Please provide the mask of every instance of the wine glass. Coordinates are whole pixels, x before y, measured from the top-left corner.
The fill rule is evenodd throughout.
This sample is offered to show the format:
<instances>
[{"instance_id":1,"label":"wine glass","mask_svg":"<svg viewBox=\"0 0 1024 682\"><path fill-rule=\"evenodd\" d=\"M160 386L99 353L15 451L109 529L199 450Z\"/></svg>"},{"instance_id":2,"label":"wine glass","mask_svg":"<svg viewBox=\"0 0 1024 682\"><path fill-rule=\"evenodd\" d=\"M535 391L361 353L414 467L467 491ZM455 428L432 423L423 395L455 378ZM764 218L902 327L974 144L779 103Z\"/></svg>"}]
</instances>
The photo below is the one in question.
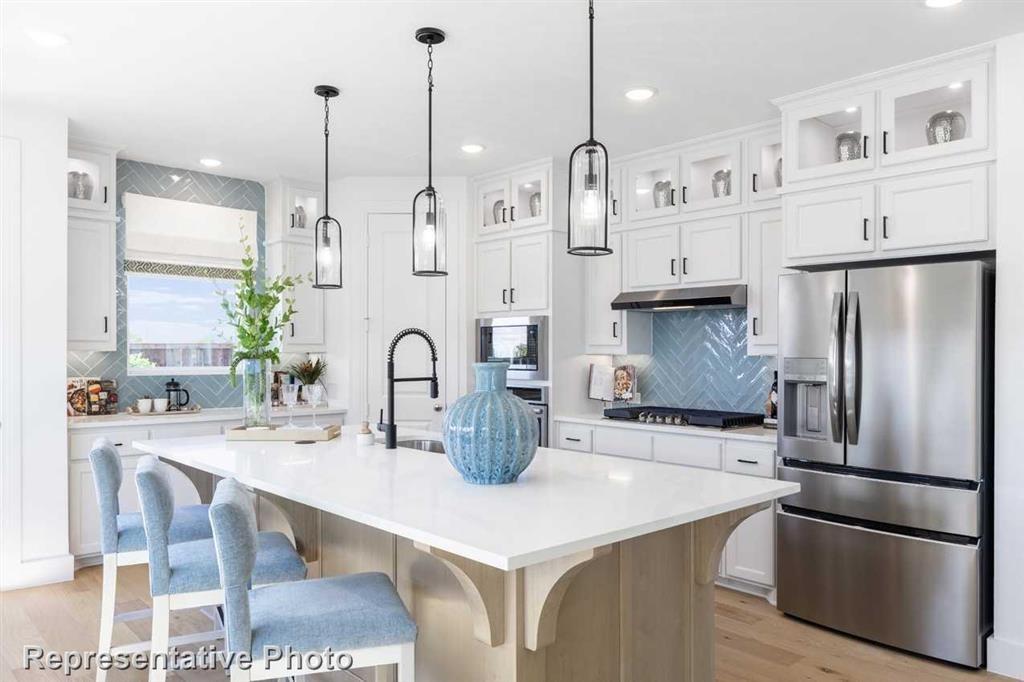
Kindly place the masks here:
<instances>
[{"instance_id":1,"label":"wine glass","mask_svg":"<svg viewBox=\"0 0 1024 682\"><path fill-rule=\"evenodd\" d=\"M284 403L288 408L289 421L283 428L293 429L298 427L294 424L293 417L294 406L298 403L299 384L284 384L282 387L282 399Z\"/></svg>"},{"instance_id":2,"label":"wine glass","mask_svg":"<svg viewBox=\"0 0 1024 682\"><path fill-rule=\"evenodd\" d=\"M322 399L323 393L323 387L319 384L305 384L303 387L303 393L312 409L312 428L320 428L316 421L316 407Z\"/></svg>"}]
</instances>

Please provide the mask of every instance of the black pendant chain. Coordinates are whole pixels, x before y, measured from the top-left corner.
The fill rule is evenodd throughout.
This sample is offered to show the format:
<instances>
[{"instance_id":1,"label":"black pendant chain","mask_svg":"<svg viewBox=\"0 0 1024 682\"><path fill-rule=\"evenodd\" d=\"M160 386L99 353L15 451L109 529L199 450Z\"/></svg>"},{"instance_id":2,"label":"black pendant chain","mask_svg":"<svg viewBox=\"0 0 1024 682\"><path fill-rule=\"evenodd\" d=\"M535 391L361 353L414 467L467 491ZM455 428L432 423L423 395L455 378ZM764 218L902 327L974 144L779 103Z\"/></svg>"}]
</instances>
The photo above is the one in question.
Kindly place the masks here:
<instances>
[{"instance_id":1,"label":"black pendant chain","mask_svg":"<svg viewBox=\"0 0 1024 682\"><path fill-rule=\"evenodd\" d=\"M324 215L329 217L328 190L327 192L329 175L328 171L329 165L329 96L324 96L324 128L323 132L325 141L325 174L324 211ZM325 235L326 233L326 225L325 227Z\"/></svg>"},{"instance_id":2,"label":"black pendant chain","mask_svg":"<svg viewBox=\"0 0 1024 682\"><path fill-rule=\"evenodd\" d=\"M433 74L433 43L427 45L428 87L428 187L432 187L432 96L434 87Z\"/></svg>"},{"instance_id":3,"label":"black pendant chain","mask_svg":"<svg viewBox=\"0 0 1024 682\"><path fill-rule=\"evenodd\" d=\"M594 142L594 7L593 0L590 0L589 5L589 94L590 116L589 115L590 132L589 141Z\"/></svg>"}]
</instances>

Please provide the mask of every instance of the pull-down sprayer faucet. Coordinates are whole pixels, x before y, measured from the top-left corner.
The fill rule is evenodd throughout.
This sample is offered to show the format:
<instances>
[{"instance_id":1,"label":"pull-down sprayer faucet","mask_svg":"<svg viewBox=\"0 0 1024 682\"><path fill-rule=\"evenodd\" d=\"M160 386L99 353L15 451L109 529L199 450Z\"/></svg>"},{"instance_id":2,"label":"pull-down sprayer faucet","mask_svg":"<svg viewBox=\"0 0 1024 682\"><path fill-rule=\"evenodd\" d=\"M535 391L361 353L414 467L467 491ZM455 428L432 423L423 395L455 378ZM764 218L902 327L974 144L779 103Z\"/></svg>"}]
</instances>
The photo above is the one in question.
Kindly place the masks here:
<instances>
[{"instance_id":1,"label":"pull-down sprayer faucet","mask_svg":"<svg viewBox=\"0 0 1024 682\"><path fill-rule=\"evenodd\" d=\"M434 399L438 398L439 392L437 373L436 369L437 355L436 345L430 336L423 330L416 328L408 328L399 332L391 342L387 356L387 379L388 383L387 402L388 421L377 423L378 430L385 433L385 449L395 449L397 441L397 428L395 422L395 400L394 391L396 382L430 382L430 397ZM432 365L432 377L417 377L399 378L395 377L394 357L396 348L400 341L410 335L420 336L425 340L429 347Z\"/></svg>"}]
</instances>

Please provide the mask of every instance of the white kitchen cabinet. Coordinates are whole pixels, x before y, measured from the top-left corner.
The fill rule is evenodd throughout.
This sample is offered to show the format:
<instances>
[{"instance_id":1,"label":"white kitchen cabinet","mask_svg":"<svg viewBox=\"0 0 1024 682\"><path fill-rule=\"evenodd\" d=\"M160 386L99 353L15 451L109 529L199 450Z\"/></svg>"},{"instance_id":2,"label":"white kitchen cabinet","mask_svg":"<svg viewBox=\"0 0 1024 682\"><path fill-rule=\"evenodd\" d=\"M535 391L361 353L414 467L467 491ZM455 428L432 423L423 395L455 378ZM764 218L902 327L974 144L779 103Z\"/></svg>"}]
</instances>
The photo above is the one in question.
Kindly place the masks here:
<instances>
[{"instance_id":1,"label":"white kitchen cabinet","mask_svg":"<svg viewBox=\"0 0 1024 682\"><path fill-rule=\"evenodd\" d=\"M558 424L558 435L557 448L589 453L592 452L593 438L593 429L589 426L573 423L562 422Z\"/></svg>"},{"instance_id":2,"label":"white kitchen cabinet","mask_svg":"<svg viewBox=\"0 0 1024 682\"><path fill-rule=\"evenodd\" d=\"M286 186L284 209L285 213L284 232L289 236L311 241L315 240L315 233L316 221L324 214L323 191L310 185L289 182Z\"/></svg>"},{"instance_id":3,"label":"white kitchen cabinet","mask_svg":"<svg viewBox=\"0 0 1024 682\"><path fill-rule=\"evenodd\" d=\"M676 153L634 161L629 164L627 185L631 194L628 203L630 220L641 220L676 215L679 211L679 157Z\"/></svg>"},{"instance_id":4,"label":"white kitchen cabinet","mask_svg":"<svg viewBox=\"0 0 1024 682\"><path fill-rule=\"evenodd\" d=\"M748 217L748 287L747 310L747 342L749 355L773 355L777 354L778 332L778 279L783 270L783 227L781 210L772 210L752 213Z\"/></svg>"},{"instance_id":5,"label":"white kitchen cabinet","mask_svg":"<svg viewBox=\"0 0 1024 682\"><path fill-rule=\"evenodd\" d=\"M509 290L509 303L511 311L539 311L549 308L549 271L550 237L547 233L532 236L516 237L510 240L511 248L511 270Z\"/></svg>"},{"instance_id":6,"label":"white kitchen cabinet","mask_svg":"<svg viewBox=\"0 0 1024 682\"><path fill-rule=\"evenodd\" d=\"M475 266L476 270L476 305L478 314L500 314L509 310L508 290L510 286L511 272L511 245L509 240L498 240L476 244Z\"/></svg>"},{"instance_id":7,"label":"white kitchen cabinet","mask_svg":"<svg viewBox=\"0 0 1024 682\"><path fill-rule=\"evenodd\" d=\"M775 584L774 567L775 563L774 520L774 509L770 508L753 515L741 523L728 539L724 554L725 576L771 587ZM774 477L774 464L775 448L766 444L729 440L725 446L725 471L768 478Z\"/></svg>"},{"instance_id":8,"label":"white kitchen cabinet","mask_svg":"<svg viewBox=\"0 0 1024 682\"><path fill-rule=\"evenodd\" d=\"M503 232L509 229L509 181L507 176L485 181L476 185L475 192L476 197L475 224L477 234L485 235Z\"/></svg>"},{"instance_id":9,"label":"white kitchen cabinet","mask_svg":"<svg viewBox=\"0 0 1024 682\"><path fill-rule=\"evenodd\" d=\"M873 169L875 165L874 135L875 123L875 91L840 96L799 106L783 107L784 163L784 182L788 183ZM844 154L840 152L839 136L847 136L851 143Z\"/></svg>"},{"instance_id":10,"label":"white kitchen cabinet","mask_svg":"<svg viewBox=\"0 0 1024 682\"><path fill-rule=\"evenodd\" d=\"M684 223L681 230L682 242L682 256L681 281L683 285L740 281L743 277L743 240L742 217L738 215L720 217Z\"/></svg>"},{"instance_id":11,"label":"white kitchen cabinet","mask_svg":"<svg viewBox=\"0 0 1024 682\"><path fill-rule=\"evenodd\" d=\"M797 259L826 256L846 256L873 252L875 245L875 186L868 184L821 191L784 195L783 201L786 248L785 254L787 259Z\"/></svg>"},{"instance_id":12,"label":"white kitchen cabinet","mask_svg":"<svg viewBox=\"0 0 1024 682\"><path fill-rule=\"evenodd\" d=\"M652 460L652 434L635 429L625 429L597 427L593 431L593 451L597 454L610 455L637 459Z\"/></svg>"},{"instance_id":13,"label":"white kitchen cabinet","mask_svg":"<svg viewBox=\"0 0 1024 682\"><path fill-rule=\"evenodd\" d=\"M116 243L115 222L70 215L68 219L68 349L83 351L114 351L117 345Z\"/></svg>"},{"instance_id":14,"label":"white kitchen cabinet","mask_svg":"<svg viewBox=\"0 0 1024 682\"><path fill-rule=\"evenodd\" d=\"M880 117L882 153L880 162L883 166L928 159L984 149L988 146L989 93L988 88L988 62L951 70L922 75L883 89L880 94ZM959 114L963 123L962 137L953 140L941 133L950 130L949 126L939 125L935 139L929 140L927 130L929 121L933 116L943 120L952 112Z\"/></svg>"},{"instance_id":15,"label":"white kitchen cabinet","mask_svg":"<svg viewBox=\"0 0 1024 682\"><path fill-rule=\"evenodd\" d=\"M511 175L509 182L509 209L508 218L512 229L534 227L547 224L549 220L550 190L550 166L542 165Z\"/></svg>"},{"instance_id":16,"label":"white kitchen cabinet","mask_svg":"<svg viewBox=\"0 0 1024 682\"><path fill-rule=\"evenodd\" d=\"M680 226L675 224L629 231L625 233L624 251L625 261L625 282L627 290L631 290L679 285L681 273L679 265L680 249Z\"/></svg>"},{"instance_id":17,"label":"white kitchen cabinet","mask_svg":"<svg viewBox=\"0 0 1024 682\"><path fill-rule=\"evenodd\" d=\"M879 209L881 225L881 251L893 251L923 247L934 247L984 242L989 239L988 220L989 192L988 167L982 166L913 176L879 183Z\"/></svg>"},{"instance_id":18,"label":"white kitchen cabinet","mask_svg":"<svg viewBox=\"0 0 1024 682\"><path fill-rule=\"evenodd\" d=\"M768 133L751 137L746 142L747 147L746 160L750 167L749 180L750 198L751 202L760 202L777 198L779 189L782 185L779 181L782 177L782 145L781 132L777 130Z\"/></svg>"},{"instance_id":19,"label":"white kitchen cabinet","mask_svg":"<svg viewBox=\"0 0 1024 682\"><path fill-rule=\"evenodd\" d=\"M92 214L103 213L113 216L116 209L116 150L83 142L70 141L68 148L67 184L68 208L73 211L85 211Z\"/></svg>"},{"instance_id":20,"label":"white kitchen cabinet","mask_svg":"<svg viewBox=\"0 0 1024 682\"><path fill-rule=\"evenodd\" d=\"M660 433L653 436L653 453L655 461L718 470L722 468L723 441L719 438Z\"/></svg>"},{"instance_id":21,"label":"white kitchen cabinet","mask_svg":"<svg viewBox=\"0 0 1024 682\"><path fill-rule=\"evenodd\" d=\"M625 198L623 182L623 168L616 166L611 166L609 170L608 188L609 194L609 202L608 225L618 225L622 223L622 219L625 208Z\"/></svg>"},{"instance_id":22,"label":"white kitchen cabinet","mask_svg":"<svg viewBox=\"0 0 1024 682\"><path fill-rule=\"evenodd\" d=\"M622 292L622 234L611 234L609 238L609 246L613 252L606 256L587 258L585 265L585 312L586 354L614 354L621 355L650 354L652 345L652 326L651 313L616 310L611 309L611 301Z\"/></svg>"},{"instance_id":23,"label":"white kitchen cabinet","mask_svg":"<svg viewBox=\"0 0 1024 682\"><path fill-rule=\"evenodd\" d=\"M325 319L325 300L323 291L315 288L309 278L312 274L315 266L315 254L310 244L302 241L281 241L267 245L268 271L273 276L282 273L297 277L302 275L303 281L294 288L291 294L294 299L295 314L292 320L282 333L282 350L287 353L321 352L326 350Z\"/></svg>"},{"instance_id":24,"label":"white kitchen cabinet","mask_svg":"<svg viewBox=\"0 0 1024 682\"><path fill-rule=\"evenodd\" d=\"M742 194L743 175L741 162L742 146L738 140L721 143L684 152L682 159L682 175L680 191L680 199L683 212L691 212L733 205L740 203Z\"/></svg>"}]
</instances>

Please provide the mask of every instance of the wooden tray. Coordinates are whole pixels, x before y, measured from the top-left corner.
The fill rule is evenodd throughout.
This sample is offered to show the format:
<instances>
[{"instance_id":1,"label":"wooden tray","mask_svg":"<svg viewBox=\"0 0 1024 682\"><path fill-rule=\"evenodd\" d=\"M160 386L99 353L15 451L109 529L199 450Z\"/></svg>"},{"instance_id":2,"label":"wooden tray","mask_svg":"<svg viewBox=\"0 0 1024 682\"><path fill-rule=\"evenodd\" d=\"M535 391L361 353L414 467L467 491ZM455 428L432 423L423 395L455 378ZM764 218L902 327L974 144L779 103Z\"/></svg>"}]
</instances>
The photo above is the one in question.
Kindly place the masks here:
<instances>
[{"instance_id":1,"label":"wooden tray","mask_svg":"<svg viewBox=\"0 0 1024 682\"><path fill-rule=\"evenodd\" d=\"M248 429L242 425L232 428L226 432L227 440L252 441L327 441L337 437L341 434L341 425L333 424L323 428L285 428L274 426L268 429Z\"/></svg>"}]
</instances>

